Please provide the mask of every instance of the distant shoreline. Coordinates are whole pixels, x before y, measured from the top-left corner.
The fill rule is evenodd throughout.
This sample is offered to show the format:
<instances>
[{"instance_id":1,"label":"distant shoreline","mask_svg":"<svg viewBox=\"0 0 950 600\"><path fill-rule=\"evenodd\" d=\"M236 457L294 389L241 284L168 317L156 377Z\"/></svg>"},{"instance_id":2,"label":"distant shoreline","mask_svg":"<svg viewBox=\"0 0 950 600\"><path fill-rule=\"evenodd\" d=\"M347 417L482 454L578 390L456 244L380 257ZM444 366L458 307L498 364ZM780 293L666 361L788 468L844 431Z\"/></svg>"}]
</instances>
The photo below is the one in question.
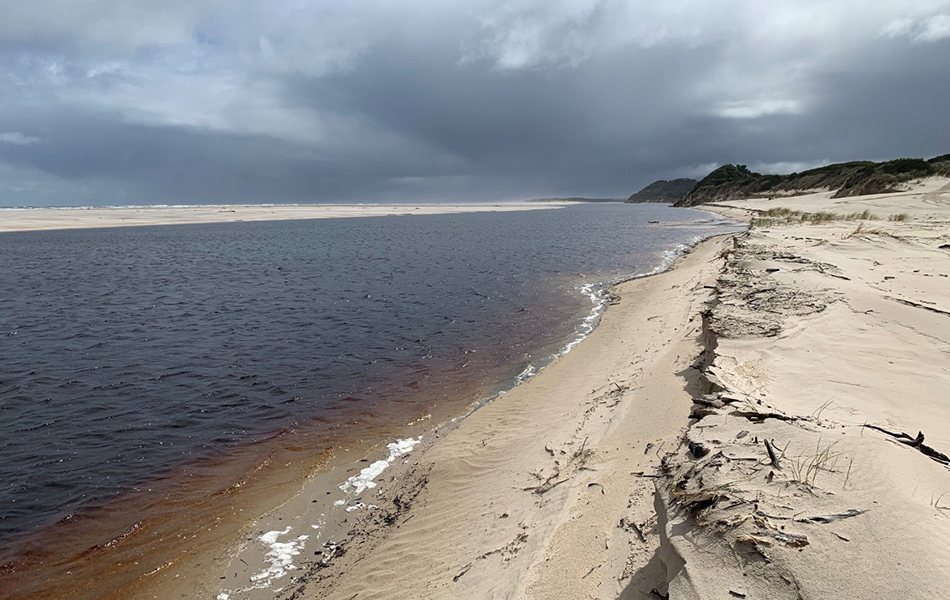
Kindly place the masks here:
<instances>
[{"instance_id":1,"label":"distant shoreline","mask_svg":"<svg viewBox=\"0 0 950 600\"><path fill-rule=\"evenodd\" d=\"M623 203L626 201L621 198L597 198L575 197L552 197L550 198L544 198L530 199L523 202L529 203L556 203L560 204L567 203Z\"/></svg>"},{"instance_id":2,"label":"distant shoreline","mask_svg":"<svg viewBox=\"0 0 950 600\"><path fill-rule=\"evenodd\" d=\"M9 232L184 224L194 224L339 218L424 215L519 211L561 208L564 204L535 202L530 204L525 203L392 204L277 205L234 205L83 207L0 208L0 233Z\"/></svg>"}]
</instances>

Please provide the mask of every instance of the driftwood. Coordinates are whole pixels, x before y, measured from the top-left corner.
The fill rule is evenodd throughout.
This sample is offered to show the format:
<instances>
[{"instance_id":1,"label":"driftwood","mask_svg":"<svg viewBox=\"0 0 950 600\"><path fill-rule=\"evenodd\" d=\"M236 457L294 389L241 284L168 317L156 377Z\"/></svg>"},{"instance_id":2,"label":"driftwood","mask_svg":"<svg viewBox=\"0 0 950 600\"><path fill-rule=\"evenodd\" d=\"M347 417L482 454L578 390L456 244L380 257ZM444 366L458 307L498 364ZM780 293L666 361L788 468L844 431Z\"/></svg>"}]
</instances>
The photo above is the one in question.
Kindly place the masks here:
<instances>
[{"instance_id":1,"label":"driftwood","mask_svg":"<svg viewBox=\"0 0 950 600\"><path fill-rule=\"evenodd\" d=\"M800 418L773 412L766 412L737 410L731 413L732 416L742 417L754 422L761 422L767 419L772 418L788 422L798 421Z\"/></svg>"},{"instance_id":2,"label":"driftwood","mask_svg":"<svg viewBox=\"0 0 950 600\"><path fill-rule=\"evenodd\" d=\"M696 458L701 458L709 454L710 450L709 448L700 443L695 442L687 440L688 449L692 456Z\"/></svg>"},{"instance_id":3,"label":"driftwood","mask_svg":"<svg viewBox=\"0 0 950 600\"><path fill-rule=\"evenodd\" d=\"M453 577L453 582L456 582L470 570L474 565L474 563L469 563L464 566L458 574Z\"/></svg>"},{"instance_id":4,"label":"driftwood","mask_svg":"<svg viewBox=\"0 0 950 600\"><path fill-rule=\"evenodd\" d=\"M844 280L848 281L852 280L850 278L845 276L830 272L825 270L825 266L821 263L815 263L817 270L821 273L827 275ZM831 265L827 265L833 268L836 268Z\"/></svg>"},{"instance_id":5,"label":"driftwood","mask_svg":"<svg viewBox=\"0 0 950 600\"><path fill-rule=\"evenodd\" d=\"M715 410L706 406L697 404L692 407L688 418L692 419L701 420L706 417L717 414Z\"/></svg>"},{"instance_id":6,"label":"driftwood","mask_svg":"<svg viewBox=\"0 0 950 600\"><path fill-rule=\"evenodd\" d=\"M710 395L708 396L701 396L692 398L693 403L712 408L722 408L725 403L720 399L714 396Z\"/></svg>"},{"instance_id":7,"label":"driftwood","mask_svg":"<svg viewBox=\"0 0 950 600\"><path fill-rule=\"evenodd\" d=\"M746 535L737 537L737 541L755 542L766 545L770 545L771 541L769 538L773 539L787 546L795 548L800 548L808 545L809 543L807 536L799 534L795 534L779 531L761 531L756 535Z\"/></svg>"},{"instance_id":8,"label":"driftwood","mask_svg":"<svg viewBox=\"0 0 950 600\"><path fill-rule=\"evenodd\" d=\"M895 438L898 442L917 449L923 454L940 463L946 465L950 465L950 457L923 443L925 435L920 431L917 436L913 437L903 432L894 432L875 425L866 424L863 426L886 434Z\"/></svg>"},{"instance_id":9,"label":"driftwood","mask_svg":"<svg viewBox=\"0 0 950 600\"><path fill-rule=\"evenodd\" d=\"M575 466L575 472L584 469L587 459L591 456L592 452L586 449L586 444L589 439L585 437L580 449L575 451L563 467L562 467L556 459L554 466L554 473L546 478L537 473L532 473L540 482L540 484L523 488L524 491L531 491L539 495L543 495L557 486L569 480L573 475L573 473L567 473L562 479L561 477L569 467Z\"/></svg>"},{"instance_id":10,"label":"driftwood","mask_svg":"<svg viewBox=\"0 0 950 600\"><path fill-rule=\"evenodd\" d=\"M850 509L850 510L840 513L829 515L810 517L795 520L799 522L806 522L826 524L861 515L868 511L864 509Z\"/></svg>"},{"instance_id":11,"label":"driftwood","mask_svg":"<svg viewBox=\"0 0 950 600\"><path fill-rule=\"evenodd\" d=\"M640 527L634 522L625 517L620 520L618 527L624 530L633 531L637 536L641 542L645 543L646 539Z\"/></svg>"},{"instance_id":12,"label":"driftwood","mask_svg":"<svg viewBox=\"0 0 950 600\"><path fill-rule=\"evenodd\" d=\"M936 308L917 302L900 298L888 296L883 296L886 298L911 307L919 308L947 316L950 316L950 312Z\"/></svg>"},{"instance_id":13,"label":"driftwood","mask_svg":"<svg viewBox=\"0 0 950 600\"><path fill-rule=\"evenodd\" d=\"M763 439L766 450L770 459L771 464L777 469L781 470L778 457L775 453L773 447L767 439Z\"/></svg>"}]
</instances>

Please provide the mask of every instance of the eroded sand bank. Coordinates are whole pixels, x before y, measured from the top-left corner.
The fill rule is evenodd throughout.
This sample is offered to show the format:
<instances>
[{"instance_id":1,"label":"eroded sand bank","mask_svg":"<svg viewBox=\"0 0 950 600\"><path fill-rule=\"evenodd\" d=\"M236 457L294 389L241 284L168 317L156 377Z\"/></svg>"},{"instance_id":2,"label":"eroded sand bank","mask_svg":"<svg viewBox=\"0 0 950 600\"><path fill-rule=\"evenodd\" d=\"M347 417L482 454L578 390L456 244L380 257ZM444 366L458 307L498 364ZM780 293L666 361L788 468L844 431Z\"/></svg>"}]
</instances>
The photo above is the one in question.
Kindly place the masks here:
<instances>
[{"instance_id":1,"label":"eroded sand bank","mask_svg":"<svg viewBox=\"0 0 950 600\"><path fill-rule=\"evenodd\" d=\"M658 503L672 598L944 598L950 579L950 472L946 455L950 449L950 262L950 180L932 178L907 193L839 199L824 193L795 198L733 202L715 209L727 214L763 217L762 211L781 207L810 212L827 211L851 217L825 222L758 221L750 234L725 247L726 264L716 283L716 296L706 316L705 396L697 398L685 444L665 461ZM877 220L854 218L868 210Z\"/></svg>"}]
</instances>

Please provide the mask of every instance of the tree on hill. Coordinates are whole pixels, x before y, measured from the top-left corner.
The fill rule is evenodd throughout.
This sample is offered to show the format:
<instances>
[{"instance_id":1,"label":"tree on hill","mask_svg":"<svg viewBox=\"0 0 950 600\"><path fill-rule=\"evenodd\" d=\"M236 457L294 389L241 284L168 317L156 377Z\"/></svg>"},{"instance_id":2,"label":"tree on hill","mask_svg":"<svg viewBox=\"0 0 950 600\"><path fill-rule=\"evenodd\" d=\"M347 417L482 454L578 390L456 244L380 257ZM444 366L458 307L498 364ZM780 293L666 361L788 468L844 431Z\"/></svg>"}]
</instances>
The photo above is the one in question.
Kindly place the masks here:
<instances>
[{"instance_id":1,"label":"tree on hill","mask_svg":"<svg viewBox=\"0 0 950 600\"><path fill-rule=\"evenodd\" d=\"M868 161L857 161L833 164L786 175L764 175L751 171L744 165L727 164L716 169L698 183L683 199L676 203L677 206L693 206L709 202L754 197L765 197L775 195L794 195L823 190L835 191L834 197L842 197L893 192L898 191L901 183L938 174L950 176L950 154L927 160L916 158L903 158L879 163Z\"/></svg>"},{"instance_id":2,"label":"tree on hill","mask_svg":"<svg viewBox=\"0 0 950 600\"><path fill-rule=\"evenodd\" d=\"M697 183L695 179L682 178L671 180L661 180L655 181L629 197L627 203L652 202L667 202L674 203L679 201L687 195Z\"/></svg>"}]
</instances>

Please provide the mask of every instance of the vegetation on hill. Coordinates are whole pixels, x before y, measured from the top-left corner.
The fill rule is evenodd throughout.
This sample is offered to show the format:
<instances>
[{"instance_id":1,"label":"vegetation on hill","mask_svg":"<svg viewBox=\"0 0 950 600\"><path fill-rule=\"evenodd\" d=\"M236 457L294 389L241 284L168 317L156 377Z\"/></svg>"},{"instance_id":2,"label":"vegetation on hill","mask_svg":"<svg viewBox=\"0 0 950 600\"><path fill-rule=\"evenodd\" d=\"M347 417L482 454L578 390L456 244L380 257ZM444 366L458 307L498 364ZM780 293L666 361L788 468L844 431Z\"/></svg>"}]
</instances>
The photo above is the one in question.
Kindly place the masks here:
<instances>
[{"instance_id":1,"label":"vegetation on hill","mask_svg":"<svg viewBox=\"0 0 950 600\"><path fill-rule=\"evenodd\" d=\"M913 158L903 158L884 162L858 161L833 164L787 175L764 175L751 171L744 165L725 165L716 169L698 183L683 199L676 203L677 206L692 206L709 202L755 197L788 196L823 190L835 191L834 197L845 197L898 191L901 183L933 175L950 176L950 155L944 155L928 160Z\"/></svg>"},{"instance_id":2,"label":"vegetation on hill","mask_svg":"<svg viewBox=\"0 0 950 600\"><path fill-rule=\"evenodd\" d=\"M660 180L653 182L636 193L630 196L626 202L630 203L649 202L667 202L674 203L681 200L694 188L697 183L696 179L681 178L672 180Z\"/></svg>"}]
</instances>

